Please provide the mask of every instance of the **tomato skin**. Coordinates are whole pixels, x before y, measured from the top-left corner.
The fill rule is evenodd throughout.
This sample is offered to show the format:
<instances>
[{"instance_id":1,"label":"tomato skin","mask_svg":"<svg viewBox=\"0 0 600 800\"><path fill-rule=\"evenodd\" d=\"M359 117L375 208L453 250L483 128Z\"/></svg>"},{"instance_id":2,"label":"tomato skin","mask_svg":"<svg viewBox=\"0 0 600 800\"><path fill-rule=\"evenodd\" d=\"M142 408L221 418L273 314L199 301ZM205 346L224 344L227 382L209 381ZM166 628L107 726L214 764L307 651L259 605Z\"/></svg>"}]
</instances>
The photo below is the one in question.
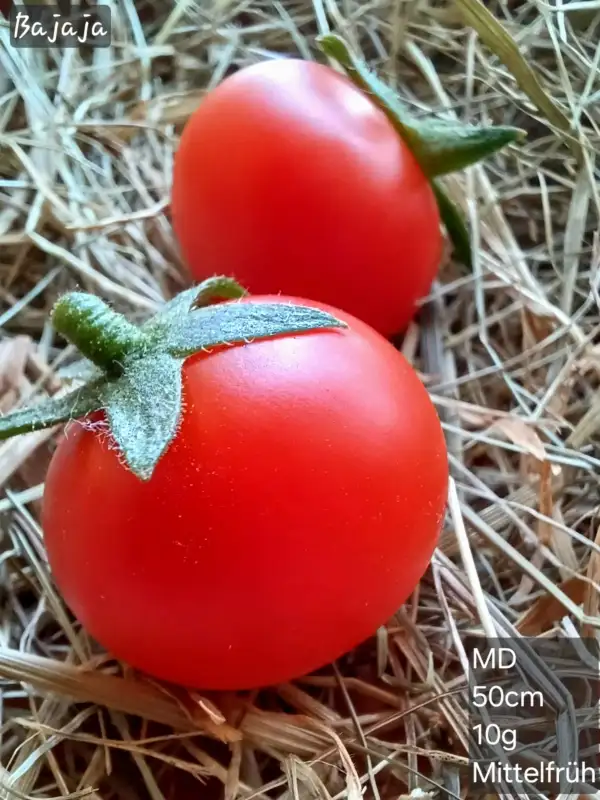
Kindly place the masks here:
<instances>
[{"instance_id":1,"label":"tomato skin","mask_svg":"<svg viewBox=\"0 0 600 800\"><path fill-rule=\"evenodd\" d=\"M244 689L286 681L326 664L370 636L397 611L423 575L436 544L445 508L448 470L444 439L437 414L420 380L403 356L376 332L349 315L327 309L349 323L348 329L318 331L218 349L191 357L184 364L184 411L180 429L149 482L141 482L124 467L105 437L90 427L71 423L55 454L46 479L43 513L45 542L53 575L68 605L87 630L115 656L160 679L204 689Z\"/></svg>"},{"instance_id":2,"label":"tomato skin","mask_svg":"<svg viewBox=\"0 0 600 800\"><path fill-rule=\"evenodd\" d=\"M264 62L238 71L208 94L186 124L175 159L171 205L173 226L193 278L201 280L218 273L233 276L254 294L275 293L311 298L344 309L387 336L406 328L414 314L418 300L427 295L440 263L442 248L439 213L433 192L416 161L381 110L348 80L327 66L294 59Z\"/></svg>"}]
</instances>

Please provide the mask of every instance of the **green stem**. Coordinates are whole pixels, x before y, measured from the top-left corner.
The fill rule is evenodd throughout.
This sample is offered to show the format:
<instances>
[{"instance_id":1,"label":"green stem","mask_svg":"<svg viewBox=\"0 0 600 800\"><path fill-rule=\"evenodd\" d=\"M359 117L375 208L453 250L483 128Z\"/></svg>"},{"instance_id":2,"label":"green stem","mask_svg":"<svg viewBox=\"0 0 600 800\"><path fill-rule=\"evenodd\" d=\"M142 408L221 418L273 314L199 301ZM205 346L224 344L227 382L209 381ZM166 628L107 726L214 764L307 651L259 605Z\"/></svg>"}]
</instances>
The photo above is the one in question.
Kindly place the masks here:
<instances>
[{"instance_id":1,"label":"green stem","mask_svg":"<svg viewBox=\"0 0 600 800\"><path fill-rule=\"evenodd\" d=\"M79 349L79 351L97 366L106 372L115 375L121 374L125 357L135 351L143 353L148 338L121 314L114 311L98 297L81 292L72 292L64 295L57 301L52 312L52 321L56 330Z\"/></svg>"}]
</instances>

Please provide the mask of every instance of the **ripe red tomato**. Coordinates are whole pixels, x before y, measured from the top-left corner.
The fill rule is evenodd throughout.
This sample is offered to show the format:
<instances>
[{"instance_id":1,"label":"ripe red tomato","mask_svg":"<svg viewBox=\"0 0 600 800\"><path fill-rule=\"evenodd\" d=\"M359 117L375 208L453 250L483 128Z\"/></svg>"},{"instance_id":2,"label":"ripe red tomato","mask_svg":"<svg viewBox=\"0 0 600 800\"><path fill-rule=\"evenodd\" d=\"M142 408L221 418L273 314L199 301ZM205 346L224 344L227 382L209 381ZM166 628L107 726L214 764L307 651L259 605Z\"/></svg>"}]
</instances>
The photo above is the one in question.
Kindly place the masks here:
<instances>
[{"instance_id":1,"label":"ripe red tomato","mask_svg":"<svg viewBox=\"0 0 600 800\"><path fill-rule=\"evenodd\" d=\"M185 258L195 279L204 279L218 272L233 276L255 294L282 292L288 295L312 298L346 310L387 336L400 331L410 323L417 301L427 295L440 263L442 248L439 214L433 192L419 166L382 111L345 77L326 66L304 61L283 59L257 64L237 72L209 93L187 123L176 155L172 191L172 220Z\"/></svg>"},{"instance_id":2,"label":"ripe red tomato","mask_svg":"<svg viewBox=\"0 0 600 800\"><path fill-rule=\"evenodd\" d=\"M327 309L350 324L346 329L319 331L220 348L191 357L184 365L184 410L180 429L149 481L141 481L125 468L106 437L90 427L72 423L57 449L47 476L42 519L51 569L67 603L88 631L117 657L161 679L205 689L241 689L281 682L322 666L367 638L399 608L424 573L436 544L444 511L447 486L447 458L440 422L423 385L405 358L377 333L351 316Z\"/></svg>"}]
</instances>

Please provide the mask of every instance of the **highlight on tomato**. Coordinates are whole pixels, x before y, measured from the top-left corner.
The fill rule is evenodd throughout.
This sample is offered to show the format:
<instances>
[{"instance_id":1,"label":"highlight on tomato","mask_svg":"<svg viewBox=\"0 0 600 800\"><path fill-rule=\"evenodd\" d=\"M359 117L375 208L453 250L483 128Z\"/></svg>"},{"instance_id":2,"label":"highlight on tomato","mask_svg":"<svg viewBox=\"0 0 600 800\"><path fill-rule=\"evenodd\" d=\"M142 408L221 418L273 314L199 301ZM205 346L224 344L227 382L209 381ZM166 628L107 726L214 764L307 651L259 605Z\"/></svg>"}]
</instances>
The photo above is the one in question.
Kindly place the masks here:
<instances>
[{"instance_id":1,"label":"highlight on tomato","mask_svg":"<svg viewBox=\"0 0 600 800\"><path fill-rule=\"evenodd\" d=\"M407 599L424 573L435 548L445 509L448 469L443 433L434 407L415 371L398 351L374 330L345 312L311 301L285 296L245 296L235 283L218 277L177 296L149 321L137 327L92 295L71 292L58 300L52 315L54 326L85 355L85 375L68 395L0 418L0 438L69 421L48 470L43 503L44 539L53 576L68 606L88 632L114 656L157 678L200 689L243 689L287 681L327 664L372 635Z\"/></svg>"}]
</instances>

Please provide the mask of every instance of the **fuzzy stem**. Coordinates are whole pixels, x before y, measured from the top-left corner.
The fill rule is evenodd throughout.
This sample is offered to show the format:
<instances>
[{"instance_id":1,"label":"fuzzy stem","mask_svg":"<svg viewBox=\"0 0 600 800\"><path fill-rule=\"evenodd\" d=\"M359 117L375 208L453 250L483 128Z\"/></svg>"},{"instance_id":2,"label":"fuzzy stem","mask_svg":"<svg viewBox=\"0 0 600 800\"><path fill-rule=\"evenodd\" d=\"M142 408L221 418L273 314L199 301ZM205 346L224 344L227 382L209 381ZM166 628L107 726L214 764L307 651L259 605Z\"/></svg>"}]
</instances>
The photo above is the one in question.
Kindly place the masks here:
<instances>
[{"instance_id":1,"label":"fuzzy stem","mask_svg":"<svg viewBox=\"0 0 600 800\"><path fill-rule=\"evenodd\" d=\"M56 330L79 349L79 351L97 366L110 374L121 374L124 357L137 350L142 352L147 341L140 329L131 323L122 315L110 309L106 303L96 296L78 292L71 292L62 296L56 303L52 312L52 321Z\"/></svg>"}]
</instances>

